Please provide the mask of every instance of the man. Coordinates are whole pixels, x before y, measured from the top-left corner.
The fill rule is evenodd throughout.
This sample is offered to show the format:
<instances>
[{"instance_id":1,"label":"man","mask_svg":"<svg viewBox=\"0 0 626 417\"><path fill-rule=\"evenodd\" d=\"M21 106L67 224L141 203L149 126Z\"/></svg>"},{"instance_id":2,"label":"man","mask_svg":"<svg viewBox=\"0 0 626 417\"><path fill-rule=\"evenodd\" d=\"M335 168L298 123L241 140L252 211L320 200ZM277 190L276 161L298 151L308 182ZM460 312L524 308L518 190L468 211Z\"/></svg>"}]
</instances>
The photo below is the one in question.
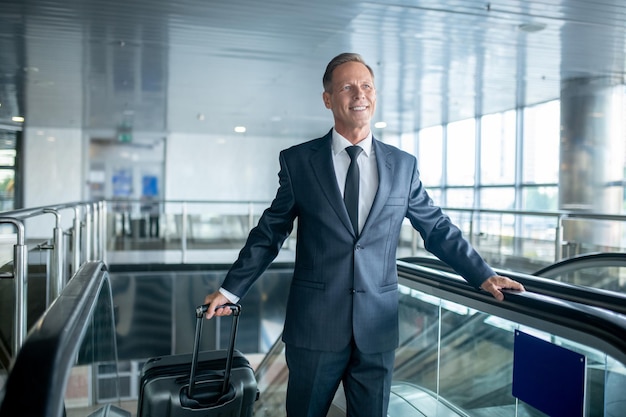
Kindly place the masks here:
<instances>
[{"instance_id":1,"label":"man","mask_svg":"<svg viewBox=\"0 0 626 417\"><path fill-rule=\"evenodd\" d=\"M288 417L325 417L341 381L346 395L348 416L386 416L389 399L395 349L398 343L398 287L396 263L396 249L403 218L407 218L423 238L427 249L451 266L471 284L489 292L499 300L503 299L502 289L524 290L521 284L495 273L461 235L460 230L432 203L419 178L415 157L372 137L370 122L375 110L376 98L373 72L358 54L346 53L334 58L328 65L323 78L323 102L334 116L334 128L323 137L283 150L280 154L279 188L272 204L263 214L227 275L219 291L208 295L204 301L211 304L206 318L230 314L230 310L216 307L229 301L238 302L276 256L292 229L294 220L298 218L296 258L287 307L283 337L289 374L286 405ZM354 155L360 176L357 180L358 210L354 223L342 198L355 193L347 178L352 178L351 156L348 152ZM346 148L359 144L356 152Z\"/></svg>"}]
</instances>

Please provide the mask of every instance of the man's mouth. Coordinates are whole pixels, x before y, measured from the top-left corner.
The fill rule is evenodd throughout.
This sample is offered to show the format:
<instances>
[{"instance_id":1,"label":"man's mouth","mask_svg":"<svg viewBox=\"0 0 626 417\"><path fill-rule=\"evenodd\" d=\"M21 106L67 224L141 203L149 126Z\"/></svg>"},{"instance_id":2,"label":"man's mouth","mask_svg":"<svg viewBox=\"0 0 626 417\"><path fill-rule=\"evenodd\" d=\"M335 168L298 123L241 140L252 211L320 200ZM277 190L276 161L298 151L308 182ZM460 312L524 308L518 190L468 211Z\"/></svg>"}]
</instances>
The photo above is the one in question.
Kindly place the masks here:
<instances>
[{"instance_id":1,"label":"man's mouth","mask_svg":"<svg viewBox=\"0 0 626 417\"><path fill-rule=\"evenodd\" d=\"M365 106L353 106L355 107L351 107L351 110L357 111L361 111L366 110L367 107Z\"/></svg>"}]
</instances>

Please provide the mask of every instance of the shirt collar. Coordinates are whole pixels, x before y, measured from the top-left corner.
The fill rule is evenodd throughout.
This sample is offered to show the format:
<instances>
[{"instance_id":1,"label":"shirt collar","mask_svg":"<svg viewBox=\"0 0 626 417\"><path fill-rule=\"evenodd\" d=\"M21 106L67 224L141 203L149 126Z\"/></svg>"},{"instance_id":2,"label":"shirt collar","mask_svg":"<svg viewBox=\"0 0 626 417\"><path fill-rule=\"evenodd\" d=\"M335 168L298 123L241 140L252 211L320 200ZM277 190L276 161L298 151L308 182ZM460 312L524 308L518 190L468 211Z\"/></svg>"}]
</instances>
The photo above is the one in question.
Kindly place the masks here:
<instances>
[{"instance_id":1,"label":"shirt collar","mask_svg":"<svg viewBox=\"0 0 626 417\"><path fill-rule=\"evenodd\" d=\"M342 151L347 147L353 144L340 134L333 128L332 133L332 146L333 154L336 155ZM371 130L366 137L361 141L357 145L363 149L363 153L368 157L371 155L372 143L373 138Z\"/></svg>"}]
</instances>

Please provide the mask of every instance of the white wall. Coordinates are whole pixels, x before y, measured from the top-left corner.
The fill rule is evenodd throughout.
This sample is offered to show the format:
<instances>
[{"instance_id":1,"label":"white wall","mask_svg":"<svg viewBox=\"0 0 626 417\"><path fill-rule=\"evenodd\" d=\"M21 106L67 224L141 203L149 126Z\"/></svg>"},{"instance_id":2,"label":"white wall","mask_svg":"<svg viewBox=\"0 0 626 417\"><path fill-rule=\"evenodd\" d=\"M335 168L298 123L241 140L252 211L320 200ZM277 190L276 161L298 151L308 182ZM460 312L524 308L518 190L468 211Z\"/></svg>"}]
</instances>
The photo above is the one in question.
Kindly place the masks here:
<instances>
[{"instance_id":1,"label":"white wall","mask_svg":"<svg viewBox=\"0 0 626 417\"><path fill-rule=\"evenodd\" d=\"M234 135L230 137L217 137L209 135L172 133L166 138L164 193L163 198L167 200L267 201L274 197L278 185L279 153L282 149L313 138L296 138L292 140ZM86 200L89 196L84 195L89 153L85 151L89 138L83 138L82 130L74 129L26 128L24 134L24 207L34 207Z\"/></svg>"},{"instance_id":2,"label":"white wall","mask_svg":"<svg viewBox=\"0 0 626 417\"><path fill-rule=\"evenodd\" d=\"M24 132L24 207L34 207L78 201L82 200L82 185L84 180L83 165L83 137L81 129L33 128L26 128Z\"/></svg>"},{"instance_id":3,"label":"white wall","mask_svg":"<svg viewBox=\"0 0 626 417\"><path fill-rule=\"evenodd\" d=\"M82 184L84 180L83 167L83 138L82 131L78 129L40 128L26 128L23 135L24 145L23 149L24 163L24 208L31 208L72 202L81 201ZM28 219L25 223L26 239L51 238L56 219L51 213ZM61 226L65 229L69 227L73 218L73 213L69 212L61 213Z\"/></svg>"},{"instance_id":4,"label":"white wall","mask_svg":"<svg viewBox=\"0 0 626 417\"><path fill-rule=\"evenodd\" d=\"M278 187L279 153L282 149L313 138L297 138L293 140L235 135L228 137L218 137L209 135L173 133L166 138L165 163L165 174L162 198L169 200L255 201L270 202L273 198ZM87 200L85 183L89 165L88 138L78 129L57 129L27 128L24 132L24 206L29 208ZM28 237L46 237L53 226L54 216L48 215L41 219L28 222Z\"/></svg>"},{"instance_id":5,"label":"white wall","mask_svg":"<svg viewBox=\"0 0 626 417\"><path fill-rule=\"evenodd\" d=\"M166 150L165 198L171 200L260 201L270 201L274 197L278 184L279 163L278 158L280 150L312 138L297 138L292 140L234 135L229 137L205 135L179 134L173 133L168 136Z\"/></svg>"}]
</instances>

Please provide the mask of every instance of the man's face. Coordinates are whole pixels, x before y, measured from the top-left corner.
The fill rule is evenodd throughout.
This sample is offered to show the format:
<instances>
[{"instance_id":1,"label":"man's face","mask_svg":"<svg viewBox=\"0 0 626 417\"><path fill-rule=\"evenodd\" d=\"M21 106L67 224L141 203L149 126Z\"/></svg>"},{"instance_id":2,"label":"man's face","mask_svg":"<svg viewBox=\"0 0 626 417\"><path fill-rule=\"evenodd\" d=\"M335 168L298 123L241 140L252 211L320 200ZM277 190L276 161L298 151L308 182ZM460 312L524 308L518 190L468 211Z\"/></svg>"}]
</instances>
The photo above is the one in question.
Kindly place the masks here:
<instances>
[{"instance_id":1,"label":"man's face","mask_svg":"<svg viewBox=\"0 0 626 417\"><path fill-rule=\"evenodd\" d=\"M331 91L323 93L323 99L326 107L332 111L335 121L335 127L340 131L351 131L368 127L375 110L376 92L372 76L366 66L357 62L348 62L339 66L333 71Z\"/></svg>"}]
</instances>

